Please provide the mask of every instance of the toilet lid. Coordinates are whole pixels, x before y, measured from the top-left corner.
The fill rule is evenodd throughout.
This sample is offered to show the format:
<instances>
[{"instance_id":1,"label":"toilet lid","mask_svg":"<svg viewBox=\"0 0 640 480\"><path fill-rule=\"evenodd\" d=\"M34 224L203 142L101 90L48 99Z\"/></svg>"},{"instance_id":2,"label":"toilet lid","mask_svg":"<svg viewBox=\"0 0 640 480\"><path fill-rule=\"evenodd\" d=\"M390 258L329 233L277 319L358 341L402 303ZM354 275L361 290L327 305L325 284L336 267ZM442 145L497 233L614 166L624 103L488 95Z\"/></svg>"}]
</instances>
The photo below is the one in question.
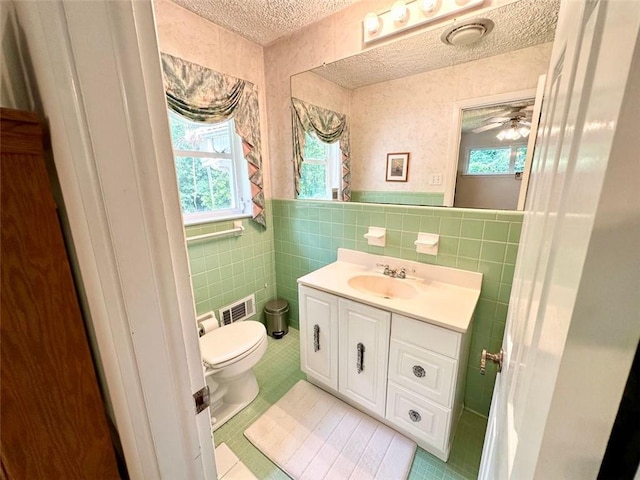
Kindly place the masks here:
<instances>
[{"instance_id":1,"label":"toilet lid","mask_svg":"<svg viewBox=\"0 0 640 480\"><path fill-rule=\"evenodd\" d=\"M208 364L213 366L230 360L245 353L259 343L266 334L266 330L263 324L259 322L249 320L247 321L242 321L218 328L202 336L199 340L202 359Z\"/></svg>"}]
</instances>

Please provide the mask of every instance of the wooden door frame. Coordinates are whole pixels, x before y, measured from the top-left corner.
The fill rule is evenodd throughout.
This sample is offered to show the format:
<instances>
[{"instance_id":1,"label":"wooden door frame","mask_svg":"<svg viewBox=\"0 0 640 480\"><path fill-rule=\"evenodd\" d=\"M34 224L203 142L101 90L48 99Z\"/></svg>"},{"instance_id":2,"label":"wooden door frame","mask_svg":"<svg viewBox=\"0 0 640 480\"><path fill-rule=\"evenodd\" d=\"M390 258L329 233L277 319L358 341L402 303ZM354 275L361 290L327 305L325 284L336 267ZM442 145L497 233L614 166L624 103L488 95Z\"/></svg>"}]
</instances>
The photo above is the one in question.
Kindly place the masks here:
<instances>
[{"instance_id":1,"label":"wooden door frame","mask_svg":"<svg viewBox=\"0 0 640 480\"><path fill-rule=\"evenodd\" d=\"M33 70L34 88L49 129L57 174L59 179L86 306L85 314L95 337L94 354L105 381L108 408L120 436L130 478L217 478L208 410L195 416L192 392L205 385L199 352L187 255L175 177L171 147L152 3L148 1L76 2L58 0L54 2L16 2L17 21L24 34Z\"/></svg>"}]
</instances>

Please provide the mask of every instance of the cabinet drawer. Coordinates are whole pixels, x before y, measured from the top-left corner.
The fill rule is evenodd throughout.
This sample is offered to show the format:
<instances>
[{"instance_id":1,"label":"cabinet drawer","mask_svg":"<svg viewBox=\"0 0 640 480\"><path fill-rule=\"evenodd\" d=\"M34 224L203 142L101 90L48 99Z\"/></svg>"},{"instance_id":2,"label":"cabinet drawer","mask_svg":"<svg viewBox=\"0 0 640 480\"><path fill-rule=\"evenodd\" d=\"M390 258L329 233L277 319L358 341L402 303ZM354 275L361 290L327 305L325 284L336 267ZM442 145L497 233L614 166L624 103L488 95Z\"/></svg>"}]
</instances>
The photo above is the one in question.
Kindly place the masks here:
<instances>
[{"instance_id":1,"label":"cabinet drawer","mask_svg":"<svg viewBox=\"0 0 640 480\"><path fill-rule=\"evenodd\" d=\"M444 450L449 428L450 410L415 395L392 382L389 381L387 402L386 419L400 428L438 449Z\"/></svg>"},{"instance_id":2,"label":"cabinet drawer","mask_svg":"<svg viewBox=\"0 0 640 480\"><path fill-rule=\"evenodd\" d=\"M394 313L392 320L391 338L442 354L455 359L459 354L459 350L461 334L417 320L402 316Z\"/></svg>"},{"instance_id":3,"label":"cabinet drawer","mask_svg":"<svg viewBox=\"0 0 640 480\"><path fill-rule=\"evenodd\" d=\"M393 339L390 343L389 379L407 388L411 391L435 401L445 407L450 408L452 403L452 394L455 371L457 362L451 358Z\"/></svg>"}]
</instances>

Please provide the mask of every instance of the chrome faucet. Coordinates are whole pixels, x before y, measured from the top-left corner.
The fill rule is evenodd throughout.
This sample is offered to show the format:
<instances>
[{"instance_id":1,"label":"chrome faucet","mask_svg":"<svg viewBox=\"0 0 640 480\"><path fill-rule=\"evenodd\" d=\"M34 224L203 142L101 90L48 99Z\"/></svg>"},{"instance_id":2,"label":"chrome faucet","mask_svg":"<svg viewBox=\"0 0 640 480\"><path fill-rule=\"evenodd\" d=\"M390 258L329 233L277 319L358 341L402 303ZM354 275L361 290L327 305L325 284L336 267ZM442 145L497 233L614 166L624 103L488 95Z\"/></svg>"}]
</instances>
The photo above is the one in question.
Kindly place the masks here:
<instances>
[{"instance_id":1,"label":"chrome faucet","mask_svg":"<svg viewBox=\"0 0 640 480\"><path fill-rule=\"evenodd\" d=\"M404 279L406 278L406 268L404 267L393 269L390 268L388 264L377 263L376 265L384 268L382 273L393 278ZM411 271L416 271L412 269Z\"/></svg>"},{"instance_id":2,"label":"chrome faucet","mask_svg":"<svg viewBox=\"0 0 640 480\"><path fill-rule=\"evenodd\" d=\"M383 273L384 275L391 276L395 276L395 270L390 269L389 265L388 264L384 264L378 263L376 265L384 268Z\"/></svg>"}]
</instances>

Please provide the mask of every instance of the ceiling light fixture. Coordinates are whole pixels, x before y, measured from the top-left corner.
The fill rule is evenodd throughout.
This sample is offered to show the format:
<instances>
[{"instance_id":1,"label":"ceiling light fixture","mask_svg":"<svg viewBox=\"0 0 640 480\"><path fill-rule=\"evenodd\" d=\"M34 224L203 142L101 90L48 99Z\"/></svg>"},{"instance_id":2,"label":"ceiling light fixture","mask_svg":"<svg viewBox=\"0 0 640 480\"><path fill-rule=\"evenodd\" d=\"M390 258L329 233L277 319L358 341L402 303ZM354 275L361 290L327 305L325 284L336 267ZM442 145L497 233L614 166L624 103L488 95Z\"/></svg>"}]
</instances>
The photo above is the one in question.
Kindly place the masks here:
<instances>
[{"instance_id":1,"label":"ceiling light fixture","mask_svg":"<svg viewBox=\"0 0 640 480\"><path fill-rule=\"evenodd\" d=\"M452 26L445 30L441 36L441 40L446 44L454 46L462 46L469 45L476 42L492 31L494 24L492 20L480 18L471 19L461 23L452 25Z\"/></svg>"},{"instance_id":2,"label":"ceiling light fixture","mask_svg":"<svg viewBox=\"0 0 640 480\"><path fill-rule=\"evenodd\" d=\"M368 13L363 20L363 42L367 44L408 30L427 25L446 18L453 18L466 11L483 7L490 0L396 0L388 11L381 13Z\"/></svg>"},{"instance_id":3,"label":"ceiling light fixture","mask_svg":"<svg viewBox=\"0 0 640 480\"><path fill-rule=\"evenodd\" d=\"M509 140L518 140L521 138L526 138L530 133L530 129L525 126L520 126L518 119L512 119L509 126L499 132L496 136L500 141Z\"/></svg>"}]
</instances>

